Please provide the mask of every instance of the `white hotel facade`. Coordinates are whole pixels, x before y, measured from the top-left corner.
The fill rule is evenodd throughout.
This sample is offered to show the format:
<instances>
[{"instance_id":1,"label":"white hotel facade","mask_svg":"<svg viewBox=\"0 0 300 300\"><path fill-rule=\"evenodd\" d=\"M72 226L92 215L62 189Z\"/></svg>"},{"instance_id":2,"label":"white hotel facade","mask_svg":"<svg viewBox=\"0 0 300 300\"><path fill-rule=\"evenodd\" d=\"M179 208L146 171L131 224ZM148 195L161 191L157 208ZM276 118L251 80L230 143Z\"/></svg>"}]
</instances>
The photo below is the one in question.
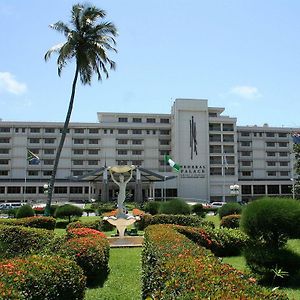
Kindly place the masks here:
<instances>
[{"instance_id":1,"label":"white hotel facade","mask_svg":"<svg viewBox=\"0 0 300 300\"><path fill-rule=\"evenodd\" d=\"M156 182L150 186L146 183L142 184L144 197L160 198L177 196L189 199L212 201L232 201L235 196L231 195L230 186L237 183L240 187L239 199L247 201L263 195L291 195L293 173L292 132L300 130L296 128L260 126L237 126L237 119L223 114L225 108L209 107L207 100L185 99L175 99L170 114L120 113L98 113L98 123L70 123L68 132L59 164L54 196L54 201L85 201L93 198L98 199L100 193L99 182L73 181L71 177L84 175L105 165L109 166L126 164L139 166L162 175L178 175L174 179L163 182ZM47 122L16 122L0 121L0 202L34 202L44 200L43 185L49 181L53 165L63 123ZM164 154L169 154L173 160L181 165L180 173L174 173L164 162ZM37 154L42 162L38 165L30 165L27 160L27 148ZM111 184L111 197L116 188Z\"/></svg>"}]
</instances>

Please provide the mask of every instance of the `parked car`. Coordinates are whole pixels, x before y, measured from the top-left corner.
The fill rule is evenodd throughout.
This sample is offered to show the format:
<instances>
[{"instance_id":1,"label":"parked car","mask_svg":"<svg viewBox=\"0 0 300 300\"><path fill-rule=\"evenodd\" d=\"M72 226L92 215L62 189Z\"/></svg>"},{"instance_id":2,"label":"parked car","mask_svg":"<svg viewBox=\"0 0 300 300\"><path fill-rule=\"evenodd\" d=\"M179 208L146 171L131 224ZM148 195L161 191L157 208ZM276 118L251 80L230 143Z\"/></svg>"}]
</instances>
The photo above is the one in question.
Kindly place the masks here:
<instances>
[{"instance_id":1,"label":"parked car","mask_svg":"<svg viewBox=\"0 0 300 300\"><path fill-rule=\"evenodd\" d=\"M210 207L213 208L219 208L226 204L226 202L212 202L211 204L210 202Z\"/></svg>"}]
</instances>

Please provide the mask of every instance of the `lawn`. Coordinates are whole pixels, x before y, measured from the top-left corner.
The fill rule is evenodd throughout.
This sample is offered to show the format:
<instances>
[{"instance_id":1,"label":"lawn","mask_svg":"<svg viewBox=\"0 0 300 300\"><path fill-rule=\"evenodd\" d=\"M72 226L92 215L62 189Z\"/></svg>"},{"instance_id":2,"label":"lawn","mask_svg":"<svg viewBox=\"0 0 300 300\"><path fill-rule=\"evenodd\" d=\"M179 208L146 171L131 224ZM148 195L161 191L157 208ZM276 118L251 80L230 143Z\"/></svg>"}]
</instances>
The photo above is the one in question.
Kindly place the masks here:
<instances>
[{"instance_id":1,"label":"lawn","mask_svg":"<svg viewBox=\"0 0 300 300\"><path fill-rule=\"evenodd\" d=\"M121 299L124 300L141 299L141 248L111 248L110 253L110 258L109 263L110 269L110 273L107 280L102 287L94 288L87 289L86 293L85 300L96 300L100 299L107 300L117 300Z\"/></svg>"}]
</instances>

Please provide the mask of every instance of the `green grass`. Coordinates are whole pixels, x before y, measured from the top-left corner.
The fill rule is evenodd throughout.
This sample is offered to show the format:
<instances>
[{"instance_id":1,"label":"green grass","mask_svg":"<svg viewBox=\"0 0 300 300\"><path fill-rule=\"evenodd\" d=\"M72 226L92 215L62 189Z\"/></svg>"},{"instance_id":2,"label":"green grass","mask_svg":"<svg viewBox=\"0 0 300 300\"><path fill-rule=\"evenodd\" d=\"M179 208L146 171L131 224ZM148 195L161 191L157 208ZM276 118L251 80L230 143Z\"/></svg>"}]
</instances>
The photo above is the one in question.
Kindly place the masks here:
<instances>
[{"instance_id":1,"label":"green grass","mask_svg":"<svg viewBox=\"0 0 300 300\"><path fill-rule=\"evenodd\" d=\"M110 268L110 273L107 280L104 284L103 287L87 289L85 300L99 300L97 299L106 300L130 300L141 299L141 248L112 248L110 251L110 258L109 262Z\"/></svg>"},{"instance_id":2,"label":"green grass","mask_svg":"<svg viewBox=\"0 0 300 300\"><path fill-rule=\"evenodd\" d=\"M205 219L205 220L210 221L212 221L215 225L216 228L219 228L220 226L220 219L218 215L210 215L206 214Z\"/></svg>"}]
</instances>

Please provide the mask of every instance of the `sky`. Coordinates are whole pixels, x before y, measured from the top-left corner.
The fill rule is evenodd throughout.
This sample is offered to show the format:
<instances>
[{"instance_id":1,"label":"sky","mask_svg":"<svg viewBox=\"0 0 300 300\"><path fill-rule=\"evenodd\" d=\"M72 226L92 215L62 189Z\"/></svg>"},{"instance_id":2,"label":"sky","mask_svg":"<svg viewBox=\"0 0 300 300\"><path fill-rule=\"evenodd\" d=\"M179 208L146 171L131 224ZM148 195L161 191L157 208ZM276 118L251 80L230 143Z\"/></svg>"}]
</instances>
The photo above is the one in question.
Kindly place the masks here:
<instances>
[{"instance_id":1,"label":"sky","mask_svg":"<svg viewBox=\"0 0 300 300\"><path fill-rule=\"evenodd\" d=\"M265 123L274 126L300 127L299 107L300 103L300 1L295 0L128 0L96 0L88 2L108 12L106 20L114 22L118 30L117 44L118 54L108 54L117 64L116 70L110 72L109 79L99 82L94 78L90 87L78 84L71 122L97 122L97 112L112 112L169 113L173 102L177 98L207 99L210 107L225 107L224 115L238 118L237 125L256 125L261 126ZM5 121L64 121L69 99L76 63L70 62L59 77L57 73L56 57L54 55L48 62L44 62L44 55L49 48L64 41L64 36L48 27L51 23L61 20L67 23L70 18L71 6L79 2L65 0L0 0L0 118Z\"/></svg>"}]
</instances>

